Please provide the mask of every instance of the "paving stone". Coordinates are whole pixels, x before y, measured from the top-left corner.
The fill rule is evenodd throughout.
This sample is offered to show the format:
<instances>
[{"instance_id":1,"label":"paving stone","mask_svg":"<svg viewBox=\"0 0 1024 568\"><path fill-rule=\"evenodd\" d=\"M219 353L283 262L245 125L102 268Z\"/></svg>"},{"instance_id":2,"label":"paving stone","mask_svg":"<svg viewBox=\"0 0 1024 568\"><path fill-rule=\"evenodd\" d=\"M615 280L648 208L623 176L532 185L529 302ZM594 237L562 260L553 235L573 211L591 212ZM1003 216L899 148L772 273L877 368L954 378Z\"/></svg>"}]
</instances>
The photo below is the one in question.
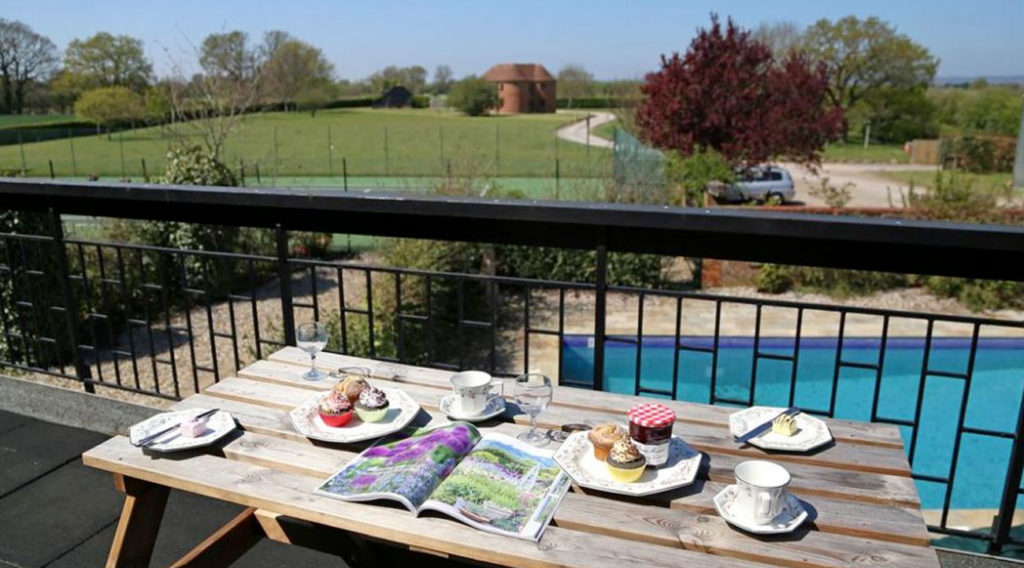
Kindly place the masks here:
<instances>
[{"instance_id":1,"label":"paving stone","mask_svg":"<svg viewBox=\"0 0 1024 568\"><path fill-rule=\"evenodd\" d=\"M14 413L4 411L0 411L0 435L23 425L31 421L31 419Z\"/></svg>"},{"instance_id":2,"label":"paving stone","mask_svg":"<svg viewBox=\"0 0 1024 568\"><path fill-rule=\"evenodd\" d=\"M3 432L3 423L0 423L0 463L5 465L0 468L0 496L5 495L22 485L70 461L78 458L83 452L105 440L105 435L29 419L18 426ZM8 424L13 424L15 420L8 419Z\"/></svg>"},{"instance_id":3,"label":"paving stone","mask_svg":"<svg viewBox=\"0 0 1024 568\"><path fill-rule=\"evenodd\" d=\"M88 468L77 462L72 462L36 480L22 488L0 499L0 559L24 568L42 567L101 530L118 517L123 498L114 488L109 474Z\"/></svg>"}]
</instances>

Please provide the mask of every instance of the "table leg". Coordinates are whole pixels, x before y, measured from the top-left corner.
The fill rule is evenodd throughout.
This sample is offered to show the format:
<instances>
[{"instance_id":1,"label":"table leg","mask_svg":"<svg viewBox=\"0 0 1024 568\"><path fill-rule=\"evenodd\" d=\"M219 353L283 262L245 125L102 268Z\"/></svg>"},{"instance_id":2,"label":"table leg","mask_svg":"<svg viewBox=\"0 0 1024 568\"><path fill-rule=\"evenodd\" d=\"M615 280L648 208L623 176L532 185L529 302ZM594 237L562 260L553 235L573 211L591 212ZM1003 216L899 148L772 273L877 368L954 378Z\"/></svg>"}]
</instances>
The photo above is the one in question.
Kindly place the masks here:
<instances>
[{"instance_id":1,"label":"table leg","mask_svg":"<svg viewBox=\"0 0 1024 568\"><path fill-rule=\"evenodd\" d=\"M106 564L107 568L146 568L149 564L169 493L169 488L140 480L115 474L115 487L126 495L121 515Z\"/></svg>"},{"instance_id":2,"label":"table leg","mask_svg":"<svg viewBox=\"0 0 1024 568\"><path fill-rule=\"evenodd\" d=\"M170 568L218 568L230 565L236 561L255 545L266 535L254 515L255 509L249 507L208 537L179 560L172 564Z\"/></svg>"}]
</instances>

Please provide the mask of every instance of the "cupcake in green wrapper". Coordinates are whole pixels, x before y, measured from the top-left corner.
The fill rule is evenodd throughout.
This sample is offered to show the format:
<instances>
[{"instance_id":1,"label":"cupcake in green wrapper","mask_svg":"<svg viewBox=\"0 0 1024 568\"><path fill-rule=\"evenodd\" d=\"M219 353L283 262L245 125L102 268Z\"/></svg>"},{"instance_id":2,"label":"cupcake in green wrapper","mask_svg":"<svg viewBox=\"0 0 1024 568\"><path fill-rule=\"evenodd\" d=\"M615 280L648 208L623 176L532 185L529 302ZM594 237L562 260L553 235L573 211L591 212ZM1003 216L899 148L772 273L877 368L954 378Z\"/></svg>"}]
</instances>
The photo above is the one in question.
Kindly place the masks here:
<instances>
[{"instance_id":1,"label":"cupcake in green wrapper","mask_svg":"<svg viewBox=\"0 0 1024 568\"><path fill-rule=\"evenodd\" d=\"M383 420L387 413L389 406L389 402L386 395L381 389L371 386L367 386L360 393L355 405L356 412L360 419L365 422L377 422Z\"/></svg>"}]
</instances>

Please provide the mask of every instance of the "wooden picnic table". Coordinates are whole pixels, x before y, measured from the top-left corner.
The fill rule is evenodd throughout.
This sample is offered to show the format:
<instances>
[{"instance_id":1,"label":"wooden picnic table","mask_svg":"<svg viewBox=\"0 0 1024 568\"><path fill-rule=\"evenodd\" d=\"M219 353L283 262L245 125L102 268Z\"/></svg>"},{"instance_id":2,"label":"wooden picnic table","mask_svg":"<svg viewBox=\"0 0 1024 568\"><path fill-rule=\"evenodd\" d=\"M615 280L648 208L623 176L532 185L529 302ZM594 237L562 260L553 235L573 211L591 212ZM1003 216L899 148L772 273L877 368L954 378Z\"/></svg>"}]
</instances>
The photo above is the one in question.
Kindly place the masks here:
<instances>
[{"instance_id":1,"label":"wooden picnic table","mask_svg":"<svg viewBox=\"0 0 1024 568\"><path fill-rule=\"evenodd\" d=\"M828 419L835 443L808 454L773 453L733 443L728 427L729 408L677 401L664 401L678 413L674 433L706 454L699 477L693 486L641 498L627 498L574 487L561 503L540 543L488 534L446 517L416 517L404 509L373 504L345 502L313 494L313 489L367 446L316 443L294 432L287 414L313 391L331 388L333 381L307 382L300 377L308 368L308 354L289 346L175 405L177 409L218 407L233 414L241 431L208 448L180 455L148 455L119 435L83 454L84 464L113 473L126 499L107 566L145 565L149 558L169 489L182 490L241 505L248 508L178 562L178 566L223 565L240 555L262 537L298 544L296 529L286 524L291 519L313 523L320 530L350 538L381 540L437 555L514 566L662 566L747 567L771 565L805 567L869 566L938 567L898 430L892 426ZM766 458L782 464L792 473L791 491L811 507L811 519L792 534L769 537L753 536L733 528L717 515L711 497L734 480L732 467L748 458ZM317 358L319 368L368 367L376 384L402 388L422 406L419 424L448 421L437 409L441 397L450 391L450 372L324 353ZM544 427L621 417L640 397L555 386L553 401L537 421ZM479 427L516 435L525 429L529 417L509 412Z\"/></svg>"}]
</instances>

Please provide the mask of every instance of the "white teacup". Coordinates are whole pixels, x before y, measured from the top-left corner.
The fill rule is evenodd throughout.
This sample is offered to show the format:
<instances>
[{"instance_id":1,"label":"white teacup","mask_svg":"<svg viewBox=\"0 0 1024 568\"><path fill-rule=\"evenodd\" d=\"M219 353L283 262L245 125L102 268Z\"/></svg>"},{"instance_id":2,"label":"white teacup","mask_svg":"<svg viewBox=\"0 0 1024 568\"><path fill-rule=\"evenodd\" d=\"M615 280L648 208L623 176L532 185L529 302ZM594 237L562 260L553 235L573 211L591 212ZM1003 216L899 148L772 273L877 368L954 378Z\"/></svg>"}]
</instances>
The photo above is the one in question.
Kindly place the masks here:
<instances>
[{"instance_id":1,"label":"white teacup","mask_svg":"<svg viewBox=\"0 0 1024 568\"><path fill-rule=\"evenodd\" d=\"M731 507L737 516L745 517L757 524L767 524L782 512L786 498L786 489L791 479L789 472L781 466L773 462L761 460L752 460L740 463L734 469L737 485L736 496Z\"/></svg>"},{"instance_id":2,"label":"white teacup","mask_svg":"<svg viewBox=\"0 0 1024 568\"><path fill-rule=\"evenodd\" d=\"M502 394L503 383L494 381L488 373L481 371L463 371L453 374L450 379L455 395L453 409L457 414L465 416L472 416L484 413L491 399Z\"/></svg>"}]
</instances>

